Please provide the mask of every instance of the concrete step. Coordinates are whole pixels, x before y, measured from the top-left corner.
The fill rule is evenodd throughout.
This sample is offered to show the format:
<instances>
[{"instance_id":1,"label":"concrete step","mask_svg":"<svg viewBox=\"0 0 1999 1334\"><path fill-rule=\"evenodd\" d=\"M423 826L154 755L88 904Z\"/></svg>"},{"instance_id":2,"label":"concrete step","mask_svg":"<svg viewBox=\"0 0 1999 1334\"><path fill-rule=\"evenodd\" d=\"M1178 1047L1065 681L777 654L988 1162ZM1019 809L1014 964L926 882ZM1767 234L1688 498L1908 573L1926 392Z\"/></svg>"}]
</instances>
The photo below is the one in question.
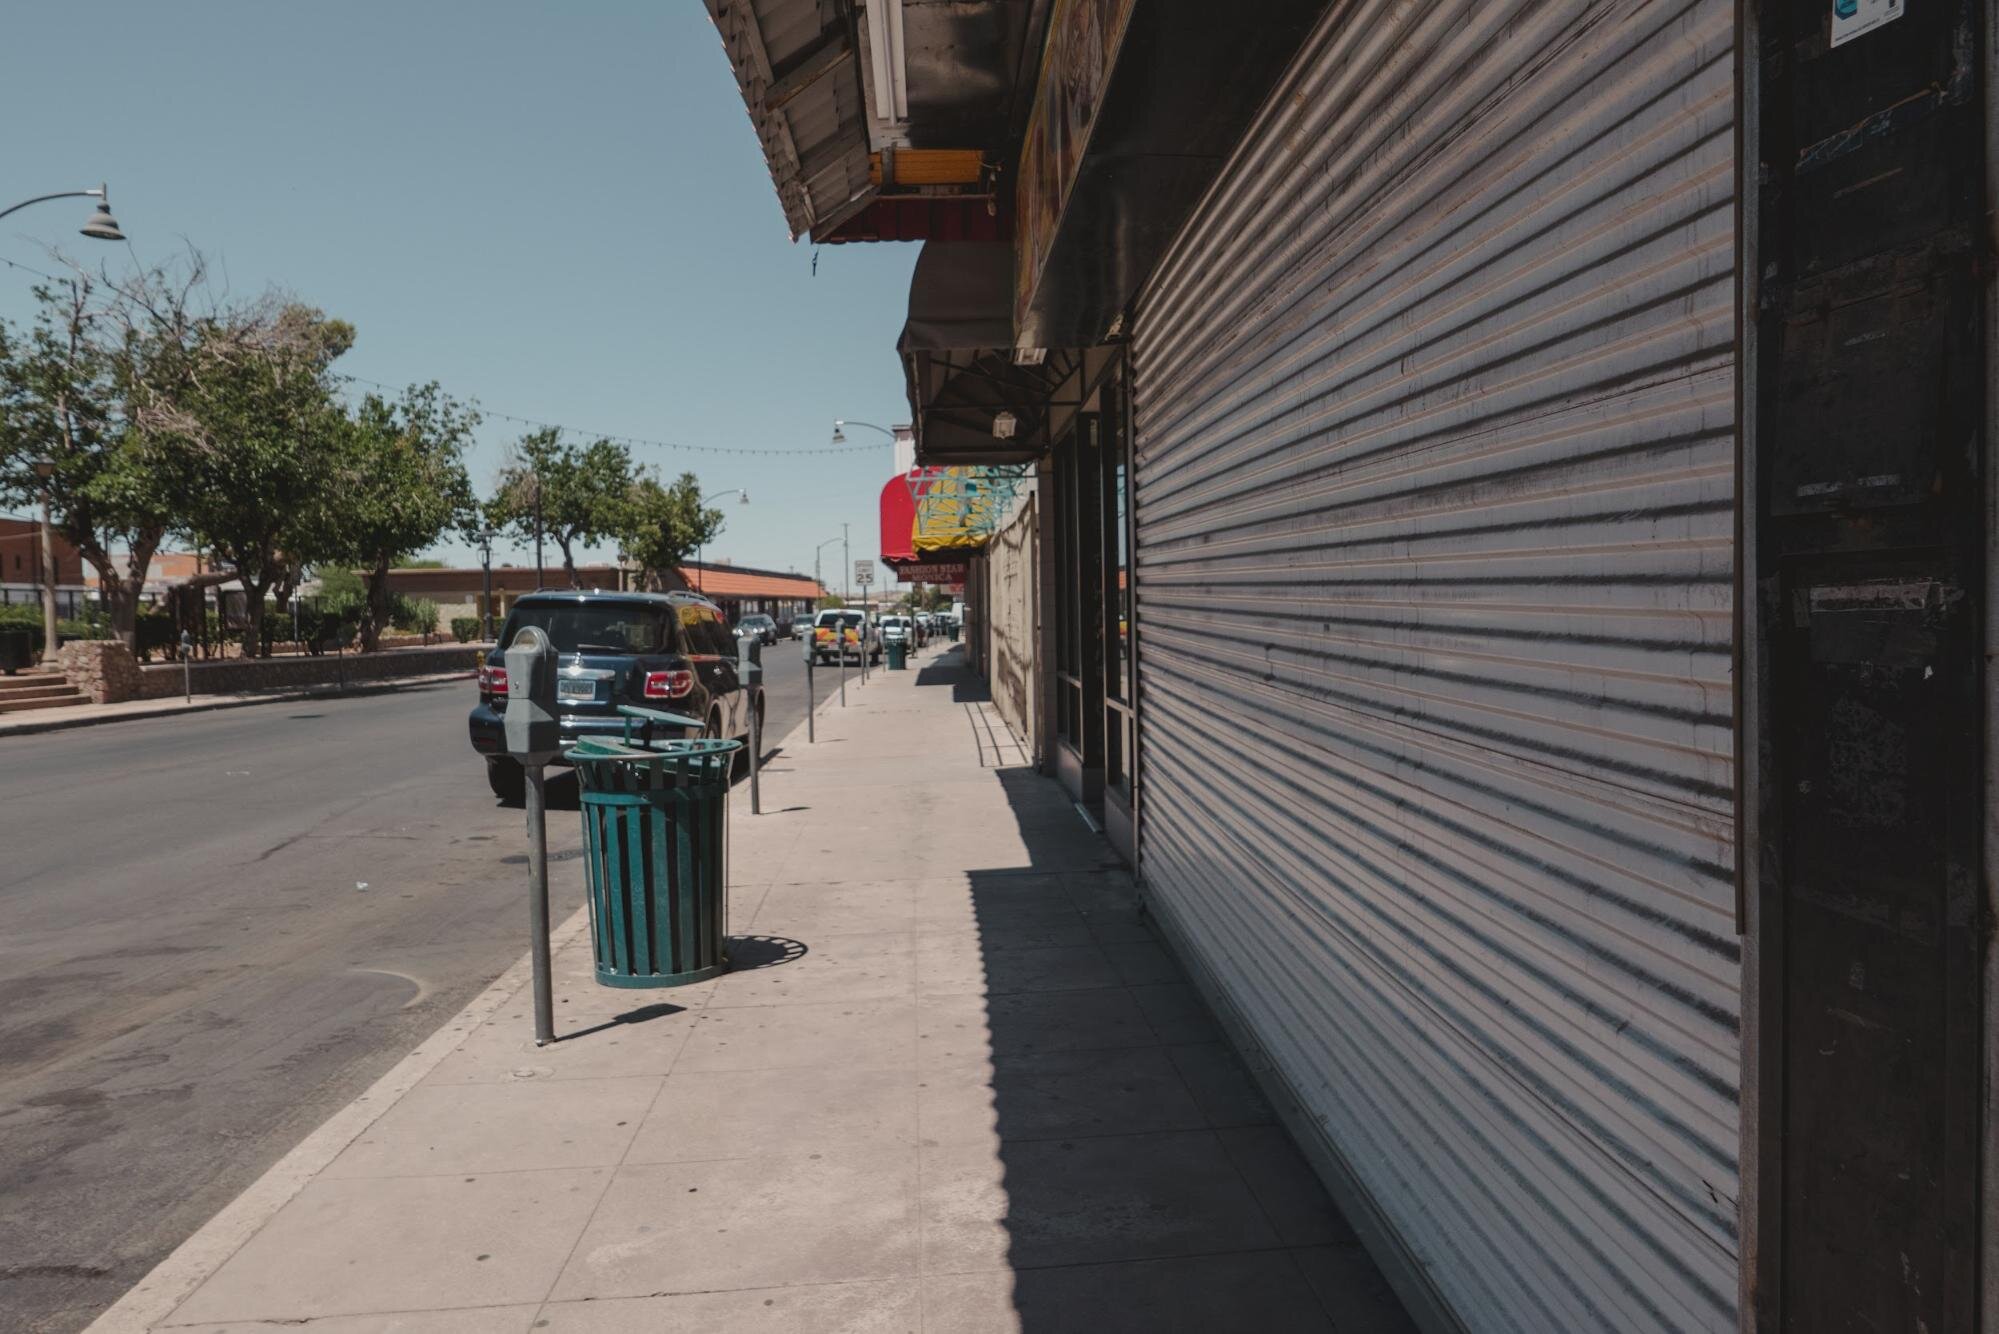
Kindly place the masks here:
<instances>
[{"instance_id":1,"label":"concrete step","mask_svg":"<svg viewBox=\"0 0 1999 1334\"><path fill-rule=\"evenodd\" d=\"M47 689L52 685L67 685L67 679L60 672L44 672L31 669L12 676L0 675L0 695L23 691Z\"/></svg>"},{"instance_id":2,"label":"concrete step","mask_svg":"<svg viewBox=\"0 0 1999 1334\"><path fill-rule=\"evenodd\" d=\"M31 692L15 691L0 695L0 713L5 713L82 704L89 702L82 693L65 685Z\"/></svg>"}]
</instances>

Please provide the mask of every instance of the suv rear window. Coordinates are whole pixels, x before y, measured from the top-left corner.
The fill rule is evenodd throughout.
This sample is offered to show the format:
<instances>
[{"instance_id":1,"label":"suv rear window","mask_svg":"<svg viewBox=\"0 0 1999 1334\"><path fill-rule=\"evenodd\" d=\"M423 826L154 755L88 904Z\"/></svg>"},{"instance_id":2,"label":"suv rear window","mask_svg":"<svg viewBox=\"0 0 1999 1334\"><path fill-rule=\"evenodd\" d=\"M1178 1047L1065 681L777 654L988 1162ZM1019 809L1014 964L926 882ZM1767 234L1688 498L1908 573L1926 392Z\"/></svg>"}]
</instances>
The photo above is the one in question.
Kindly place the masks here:
<instances>
[{"instance_id":1,"label":"suv rear window","mask_svg":"<svg viewBox=\"0 0 1999 1334\"><path fill-rule=\"evenodd\" d=\"M684 602L677 607L684 641L689 653L714 656L733 657L737 652L732 635L712 607Z\"/></svg>"},{"instance_id":2,"label":"suv rear window","mask_svg":"<svg viewBox=\"0 0 1999 1334\"><path fill-rule=\"evenodd\" d=\"M505 640L509 644L522 626L535 625L548 634L559 653L643 654L668 652L671 643L666 608L641 604L531 604L517 607L510 620Z\"/></svg>"}]
</instances>

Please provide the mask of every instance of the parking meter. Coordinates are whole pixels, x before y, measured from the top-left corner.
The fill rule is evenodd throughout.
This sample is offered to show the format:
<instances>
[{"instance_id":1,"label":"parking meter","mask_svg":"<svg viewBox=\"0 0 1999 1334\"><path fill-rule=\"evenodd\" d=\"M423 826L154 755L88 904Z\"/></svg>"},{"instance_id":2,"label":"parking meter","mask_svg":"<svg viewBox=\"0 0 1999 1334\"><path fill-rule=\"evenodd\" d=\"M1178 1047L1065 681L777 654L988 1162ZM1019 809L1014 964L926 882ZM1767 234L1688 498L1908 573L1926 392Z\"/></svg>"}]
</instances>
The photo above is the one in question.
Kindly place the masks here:
<instances>
[{"instance_id":1,"label":"parking meter","mask_svg":"<svg viewBox=\"0 0 1999 1334\"><path fill-rule=\"evenodd\" d=\"M525 766L540 767L553 758L560 746L556 698L557 654L551 641L539 627L525 625L516 634L503 655L507 679L507 705L503 716L507 752Z\"/></svg>"},{"instance_id":2,"label":"parking meter","mask_svg":"<svg viewBox=\"0 0 1999 1334\"><path fill-rule=\"evenodd\" d=\"M184 701L191 704L191 658L194 642L191 632L183 627L179 636L180 655L183 668L184 692Z\"/></svg>"},{"instance_id":3,"label":"parking meter","mask_svg":"<svg viewBox=\"0 0 1999 1334\"><path fill-rule=\"evenodd\" d=\"M557 753L560 743L556 698L557 653L549 637L537 626L521 627L503 653L507 682L504 728L507 752L523 766L529 839L531 946L535 1007L535 1035L537 1046L553 1041L553 1025L547 877L545 766Z\"/></svg>"}]
</instances>

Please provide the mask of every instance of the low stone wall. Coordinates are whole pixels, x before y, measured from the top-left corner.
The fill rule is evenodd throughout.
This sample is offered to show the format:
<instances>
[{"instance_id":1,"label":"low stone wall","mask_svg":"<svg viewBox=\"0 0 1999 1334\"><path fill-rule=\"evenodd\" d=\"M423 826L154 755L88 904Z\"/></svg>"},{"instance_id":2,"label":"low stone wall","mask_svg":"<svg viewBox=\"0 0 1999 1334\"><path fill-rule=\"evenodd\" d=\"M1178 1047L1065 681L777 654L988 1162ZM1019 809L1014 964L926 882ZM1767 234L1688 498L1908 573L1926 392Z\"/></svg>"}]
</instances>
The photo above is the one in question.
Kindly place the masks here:
<instances>
[{"instance_id":1,"label":"low stone wall","mask_svg":"<svg viewBox=\"0 0 1999 1334\"><path fill-rule=\"evenodd\" d=\"M56 665L71 685L93 703L113 703L140 697L143 690L142 668L122 642L115 640L87 640L66 642L57 650Z\"/></svg>"},{"instance_id":2,"label":"low stone wall","mask_svg":"<svg viewBox=\"0 0 1999 1334\"><path fill-rule=\"evenodd\" d=\"M346 684L457 671L473 672L487 650L478 646L449 644L438 647L386 650L374 653L253 659L230 659L193 663L189 671L193 694L218 694ZM176 663L140 667L139 698L167 698L183 692L182 667Z\"/></svg>"}]
</instances>

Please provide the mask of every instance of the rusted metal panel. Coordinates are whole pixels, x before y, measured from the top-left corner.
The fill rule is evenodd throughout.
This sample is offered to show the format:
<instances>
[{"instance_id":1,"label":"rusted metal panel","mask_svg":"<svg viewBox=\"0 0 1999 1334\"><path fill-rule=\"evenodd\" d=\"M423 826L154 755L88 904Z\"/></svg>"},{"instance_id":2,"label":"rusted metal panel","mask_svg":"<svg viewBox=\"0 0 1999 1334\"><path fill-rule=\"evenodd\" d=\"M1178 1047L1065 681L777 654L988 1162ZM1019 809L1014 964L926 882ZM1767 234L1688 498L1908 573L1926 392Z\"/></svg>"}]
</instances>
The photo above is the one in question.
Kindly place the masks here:
<instances>
[{"instance_id":1,"label":"rusted metal panel","mask_svg":"<svg viewBox=\"0 0 1999 1334\"><path fill-rule=\"evenodd\" d=\"M1730 1330L1736 1326L1739 951L1734 930L1732 768L1733 291L1732 6L1725 0L1402 4L1352 0L1322 22L1140 297L1133 329L1138 579L1147 812L1140 866L1155 904L1190 941L1400 1248L1390 1267L1474 1331Z\"/></svg>"}]
</instances>

